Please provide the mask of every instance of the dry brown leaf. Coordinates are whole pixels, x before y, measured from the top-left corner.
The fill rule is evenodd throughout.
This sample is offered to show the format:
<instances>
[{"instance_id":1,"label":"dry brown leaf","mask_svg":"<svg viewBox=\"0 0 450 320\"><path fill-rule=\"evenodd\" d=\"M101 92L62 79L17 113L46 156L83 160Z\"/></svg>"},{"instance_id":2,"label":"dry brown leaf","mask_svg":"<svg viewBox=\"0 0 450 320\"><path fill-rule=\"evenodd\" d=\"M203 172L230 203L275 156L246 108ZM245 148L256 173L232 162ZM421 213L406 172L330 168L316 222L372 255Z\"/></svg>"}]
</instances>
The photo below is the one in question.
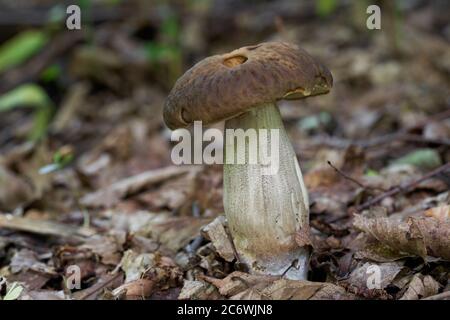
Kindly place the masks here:
<instances>
[{"instance_id":1,"label":"dry brown leaf","mask_svg":"<svg viewBox=\"0 0 450 320\"><path fill-rule=\"evenodd\" d=\"M371 263L365 263L361 266L352 271L349 277L345 282L351 286L357 288L361 291L365 291L369 289L383 289L390 285L397 275L402 271L403 267L403 263L399 262L389 262L387 263L381 263L377 264Z\"/></svg>"},{"instance_id":2,"label":"dry brown leaf","mask_svg":"<svg viewBox=\"0 0 450 320\"><path fill-rule=\"evenodd\" d=\"M154 281L147 279L138 279L124 284L117 288L111 293L116 297L124 295L127 299L136 299L149 297L153 294L155 287Z\"/></svg>"},{"instance_id":3,"label":"dry brown leaf","mask_svg":"<svg viewBox=\"0 0 450 320\"><path fill-rule=\"evenodd\" d=\"M330 283L324 283L283 279L279 279L264 287L259 286L255 286L255 288L250 288L230 298L233 300L250 299L255 300L264 300L268 299L273 300L342 300L351 299L354 297L347 293L344 288L335 285Z\"/></svg>"},{"instance_id":4,"label":"dry brown leaf","mask_svg":"<svg viewBox=\"0 0 450 320\"><path fill-rule=\"evenodd\" d=\"M435 295L438 293L440 285L434 278L428 275L424 276L416 274L411 280L406 291L400 299L401 300L415 300Z\"/></svg>"},{"instance_id":5,"label":"dry brown leaf","mask_svg":"<svg viewBox=\"0 0 450 320\"><path fill-rule=\"evenodd\" d=\"M197 281L185 280L183 287L177 299L184 300L214 300L222 298L215 287L212 285L201 281Z\"/></svg>"},{"instance_id":6,"label":"dry brown leaf","mask_svg":"<svg viewBox=\"0 0 450 320\"><path fill-rule=\"evenodd\" d=\"M8 214L4 215L0 215L0 228L6 228L14 230L23 231L39 234L45 235L49 235L72 238L81 237L85 237L90 236L94 233L93 229L76 227L70 225L59 223L52 221L40 220L18 217Z\"/></svg>"},{"instance_id":7,"label":"dry brown leaf","mask_svg":"<svg viewBox=\"0 0 450 320\"><path fill-rule=\"evenodd\" d=\"M112 265L116 265L120 262L122 255L123 250L123 246L126 240L126 236L124 232L116 231L106 235L95 235L86 240L86 241L81 247L81 249L88 249L98 255L101 259L102 263Z\"/></svg>"},{"instance_id":8,"label":"dry brown leaf","mask_svg":"<svg viewBox=\"0 0 450 320\"><path fill-rule=\"evenodd\" d=\"M349 299L353 297L346 293L345 289L330 283L324 283L283 279L277 276L263 275L254 275L236 271L222 279L216 279L209 277L203 276L202 279L209 282L218 288L220 294L234 300L246 299L253 300L302 300L341 299Z\"/></svg>"},{"instance_id":9,"label":"dry brown leaf","mask_svg":"<svg viewBox=\"0 0 450 320\"><path fill-rule=\"evenodd\" d=\"M450 222L443 222L433 218L414 218L410 217L406 222L400 222L387 218L366 218L359 215L355 215L354 226L358 229L367 233L382 243L387 245L401 252L406 252L414 254L424 258L428 255L445 259L450 261Z\"/></svg>"},{"instance_id":10,"label":"dry brown leaf","mask_svg":"<svg viewBox=\"0 0 450 320\"><path fill-rule=\"evenodd\" d=\"M159 188L143 193L136 198L139 202L144 204L149 208L153 210L159 210L162 208L168 208L171 210L180 210L180 214L186 213L190 214L192 210L192 202L191 200L196 190L196 182L199 171L192 171L187 174L173 179L169 181Z\"/></svg>"},{"instance_id":11,"label":"dry brown leaf","mask_svg":"<svg viewBox=\"0 0 450 320\"><path fill-rule=\"evenodd\" d=\"M224 216L219 216L214 220L203 228L202 231L207 239L211 241L217 253L224 259L229 262L232 262L235 258L234 250L232 242L229 240L231 239L227 232L225 228L226 221Z\"/></svg>"},{"instance_id":12,"label":"dry brown leaf","mask_svg":"<svg viewBox=\"0 0 450 320\"><path fill-rule=\"evenodd\" d=\"M12 211L18 207L26 204L33 199L33 191L30 185L18 176L9 170L5 168L0 164L0 210L8 211Z\"/></svg>"},{"instance_id":13,"label":"dry brown leaf","mask_svg":"<svg viewBox=\"0 0 450 320\"><path fill-rule=\"evenodd\" d=\"M86 195L82 197L80 201L82 205L93 207L110 207L118 203L122 199L129 195L137 192L152 185L194 170L201 170L197 167L183 166L171 166L160 169L147 171L134 176L123 179L107 187Z\"/></svg>"},{"instance_id":14,"label":"dry brown leaf","mask_svg":"<svg viewBox=\"0 0 450 320\"><path fill-rule=\"evenodd\" d=\"M165 212L155 213L144 211L138 211L131 214L125 214L111 210L113 221L113 225L115 229L123 230L135 235L154 240L173 253L184 247L193 239L199 235L201 228L212 220L209 218L197 218L190 216L174 216Z\"/></svg>"},{"instance_id":15,"label":"dry brown leaf","mask_svg":"<svg viewBox=\"0 0 450 320\"><path fill-rule=\"evenodd\" d=\"M140 279L151 279L159 289L166 289L177 286L181 279L182 273L175 263L169 258L159 254L147 253L137 254L131 250L127 250L124 255L120 264L121 268L126 273L125 284Z\"/></svg>"},{"instance_id":16,"label":"dry brown leaf","mask_svg":"<svg viewBox=\"0 0 450 320\"><path fill-rule=\"evenodd\" d=\"M223 279L218 279L210 277L204 276L200 277L204 280L214 285L218 289L220 294L227 297L233 296L245 290L257 285L261 285L265 286L280 278L275 276L270 276L254 275L238 271L235 271Z\"/></svg>"}]
</instances>

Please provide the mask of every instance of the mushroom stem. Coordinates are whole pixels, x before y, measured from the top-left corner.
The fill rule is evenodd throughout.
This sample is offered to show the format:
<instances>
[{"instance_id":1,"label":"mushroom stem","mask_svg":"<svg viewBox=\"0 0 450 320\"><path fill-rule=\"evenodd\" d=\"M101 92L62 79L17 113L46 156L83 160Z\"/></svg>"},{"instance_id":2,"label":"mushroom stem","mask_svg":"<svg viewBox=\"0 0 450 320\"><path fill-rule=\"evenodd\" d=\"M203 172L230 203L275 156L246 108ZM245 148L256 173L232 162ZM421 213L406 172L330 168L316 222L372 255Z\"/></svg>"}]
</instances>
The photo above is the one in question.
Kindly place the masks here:
<instances>
[{"instance_id":1,"label":"mushroom stem","mask_svg":"<svg viewBox=\"0 0 450 320\"><path fill-rule=\"evenodd\" d=\"M307 249L299 247L295 240L295 232L309 223L308 198L301 171L296 156L284 127L278 107L275 103L269 103L257 107L244 114L226 121L224 129L243 129L250 136L248 129L256 129L256 133L263 129L269 129L265 139L258 138L258 150L262 141L268 142L266 148L268 155L274 143L278 143L277 155L269 154L270 158L278 156L279 162L277 172L267 174L267 165L263 164L259 156L256 164L249 164L250 157L255 155L255 148L250 147L250 143L245 143L245 164L234 164L228 163L228 154L236 155L239 151L239 144L237 139L226 131L225 140L224 187L224 207L229 227L239 258L249 269L253 273L276 275L283 275L291 279L307 279L309 253ZM270 136L271 129L275 129L278 134L278 138Z\"/></svg>"}]
</instances>

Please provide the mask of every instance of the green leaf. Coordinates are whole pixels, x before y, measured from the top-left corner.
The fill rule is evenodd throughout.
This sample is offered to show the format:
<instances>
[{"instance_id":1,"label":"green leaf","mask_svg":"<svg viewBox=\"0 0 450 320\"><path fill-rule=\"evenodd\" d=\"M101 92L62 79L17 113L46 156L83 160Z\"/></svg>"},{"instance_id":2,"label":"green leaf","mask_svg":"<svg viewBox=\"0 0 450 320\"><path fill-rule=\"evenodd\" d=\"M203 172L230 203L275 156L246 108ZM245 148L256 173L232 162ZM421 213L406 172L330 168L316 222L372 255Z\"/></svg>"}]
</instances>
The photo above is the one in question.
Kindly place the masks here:
<instances>
[{"instance_id":1,"label":"green leaf","mask_svg":"<svg viewBox=\"0 0 450 320\"><path fill-rule=\"evenodd\" d=\"M6 42L0 46L0 73L6 70L15 66L19 65L34 55L43 48L49 39L48 35L42 31L31 30L22 32Z\"/></svg>"},{"instance_id":2,"label":"green leaf","mask_svg":"<svg viewBox=\"0 0 450 320\"><path fill-rule=\"evenodd\" d=\"M45 69L44 69L40 75L40 77L43 81L48 82L54 81L54 80L58 79L62 72L60 65L56 64L53 64L51 65Z\"/></svg>"},{"instance_id":3,"label":"green leaf","mask_svg":"<svg viewBox=\"0 0 450 320\"><path fill-rule=\"evenodd\" d=\"M162 23L161 28L161 34L169 40L174 42L178 39L179 33L179 26L177 17L174 15L169 15Z\"/></svg>"},{"instance_id":4,"label":"green leaf","mask_svg":"<svg viewBox=\"0 0 450 320\"><path fill-rule=\"evenodd\" d=\"M14 282L6 294L3 300L14 300L18 299L23 291L24 288L16 283L17 282Z\"/></svg>"},{"instance_id":5,"label":"green leaf","mask_svg":"<svg viewBox=\"0 0 450 320\"><path fill-rule=\"evenodd\" d=\"M45 91L39 86L35 84L24 84L0 96L0 112L9 110L14 109L18 107L33 107L40 108L45 107L51 105L51 101Z\"/></svg>"},{"instance_id":6,"label":"green leaf","mask_svg":"<svg viewBox=\"0 0 450 320\"><path fill-rule=\"evenodd\" d=\"M299 126L301 130L303 130L307 131L317 129L320 127L326 127L331 124L332 119L331 115L329 113L325 112L320 112L319 114L303 117L299 122Z\"/></svg>"},{"instance_id":7,"label":"green leaf","mask_svg":"<svg viewBox=\"0 0 450 320\"><path fill-rule=\"evenodd\" d=\"M161 43L157 43L149 41L145 46L146 52L148 59L152 62L167 62L172 61L178 59L180 52L178 48L174 46L168 45Z\"/></svg>"},{"instance_id":8,"label":"green leaf","mask_svg":"<svg viewBox=\"0 0 450 320\"><path fill-rule=\"evenodd\" d=\"M8 111L17 108L30 107L36 109L34 120L34 126L32 131L30 134L30 139L35 140L40 138L45 134L53 112L53 103L45 91L39 86L35 84L24 84L0 96L0 112Z\"/></svg>"},{"instance_id":9,"label":"green leaf","mask_svg":"<svg viewBox=\"0 0 450 320\"><path fill-rule=\"evenodd\" d=\"M326 17L330 15L330 14L334 12L338 4L336 0L318 0L316 3L316 11L318 15L322 17Z\"/></svg>"},{"instance_id":10,"label":"green leaf","mask_svg":"<svg viewBox=\"0 0 450 320\"><path fill-rule=\"evenodd\" d=\"M414 151L409 153L402 157L391 162L395 165L402 164L407 164L415 166L422 169L432 169L442 165L442 161L438 153L434 149L430 149L424 148L426 149L418 149Z\"/></svg>"},{"instance_id":11,"label":"green leaf","mask_svg":"<svg viewBox=\"0 0 450 320\"><path fill-rule=\"evenodd\" d=\"M368 169L365 174L368 177L372 177L379 176L379 173L376 171L372 169Z\"/></svg>"}]
</instances>

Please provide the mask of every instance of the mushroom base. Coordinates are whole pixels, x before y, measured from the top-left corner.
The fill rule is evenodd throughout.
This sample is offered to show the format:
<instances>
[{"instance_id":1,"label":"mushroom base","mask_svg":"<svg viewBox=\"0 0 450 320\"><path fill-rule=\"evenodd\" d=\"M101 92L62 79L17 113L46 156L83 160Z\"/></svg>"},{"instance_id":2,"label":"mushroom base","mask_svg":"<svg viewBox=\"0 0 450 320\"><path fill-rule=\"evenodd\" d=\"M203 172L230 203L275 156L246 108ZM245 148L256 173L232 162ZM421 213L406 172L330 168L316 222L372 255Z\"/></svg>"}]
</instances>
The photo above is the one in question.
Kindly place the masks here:
<instances>
[{"instance_id":1,"label":"mushroom base","mask_svg":"<svg viewBox=\"0 0 450 320\"><path fill-rule=\"evenodd\" d=\"M248 129L256 129L256 133L261 129L275 129L278 133L277 140L268 134L264 138L258 137L258 149L245 142L245 164L224 164L224 206L230 232L240 260L248 267L251 273L278 275L283 275L291 279L307 279L309 253L307 249L299 247L295 240L295 235L298 230L309 223L308 198L301 171L296 156L283 125L278 107L274 103L259 106L240 116L226 121L225 129L243 129L245 133L249 133ZM278 171L268 174L267 165L264 165L259 156L261 141L266 144L265 153L269 155L274 143L278 143ZM235 155L239 152L239 144L235 138L225 135L225 158L231 153ZM250 156L256 156L258 163L249 164Z\"/></svg>"}]
</instances>

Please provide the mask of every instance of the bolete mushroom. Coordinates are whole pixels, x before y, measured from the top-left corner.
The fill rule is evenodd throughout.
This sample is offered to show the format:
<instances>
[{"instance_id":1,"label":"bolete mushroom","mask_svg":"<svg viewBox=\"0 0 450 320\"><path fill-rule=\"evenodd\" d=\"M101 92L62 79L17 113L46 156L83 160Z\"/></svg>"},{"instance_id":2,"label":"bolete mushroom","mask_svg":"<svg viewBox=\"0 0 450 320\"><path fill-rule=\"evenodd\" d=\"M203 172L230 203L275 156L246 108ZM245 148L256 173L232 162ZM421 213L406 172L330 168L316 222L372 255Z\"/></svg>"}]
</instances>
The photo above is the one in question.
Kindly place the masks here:
<instances>
[{"instance_id":1,"label":"bolete mushroom","mask_svg":"<svg viewBox=\"0 0 450 320\"><path fill-rule=\"evenodd\" d=\"M283 42L268 42L252 46L243 47L226 54L211 56L199 62L178 79L168 97L164 110L164 120L169 128L174 129L188 126L195 121L200 120L206 125L225 120L225 129L279 129L279 171L274 174L265 174L265 164L224 164L224 207L230 232L240 261L246 265L250 272L275 275L283 275L292 279L305 279L307 275L309 252L296 244L295 235L298 230L309 224L309 210L308 197L297 158L284 127L276 101L283 99L299 99L329 92L332 85L332 76L328 69L296 45ZM225 154L232 143L225 138Z\"/></svg>"}]
</instances>

